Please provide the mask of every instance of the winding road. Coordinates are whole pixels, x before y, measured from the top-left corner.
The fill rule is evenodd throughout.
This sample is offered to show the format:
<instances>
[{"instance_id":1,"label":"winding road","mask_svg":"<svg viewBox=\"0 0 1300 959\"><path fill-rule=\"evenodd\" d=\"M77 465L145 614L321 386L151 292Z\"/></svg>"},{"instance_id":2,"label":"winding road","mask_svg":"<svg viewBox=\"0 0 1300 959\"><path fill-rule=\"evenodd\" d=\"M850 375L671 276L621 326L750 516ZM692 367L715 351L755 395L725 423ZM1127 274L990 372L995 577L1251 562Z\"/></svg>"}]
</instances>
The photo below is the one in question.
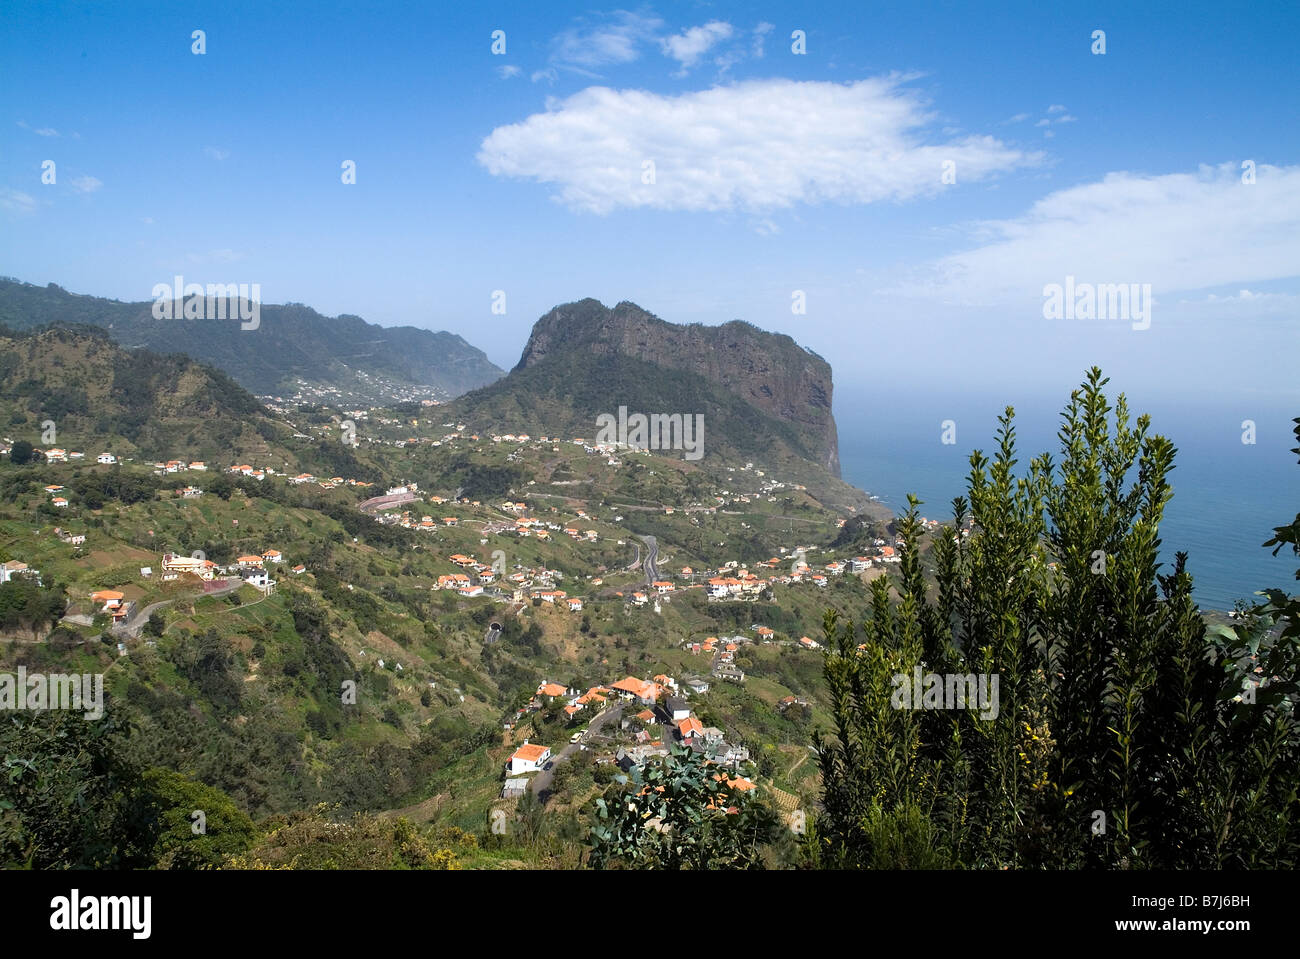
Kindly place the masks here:
<instances>
[{"instance_id":1,"label":"winding road","mask_svg":"<svg viewBox=\"0 0 1300 959\"><path fill-rule=\"evenodd\" d=\"M558 763L566 761L576 752L580 750L582 744L590 734L598 732L611 721L617 723L622 717L623 705L619 704L606 709L593 720L578 743L569 743L556 755L548 763L531 781L529 788L543 803L549 798L548 793L555 774L555 768Z\"/></svg>"},{"instance_id":2,"label":"winding road","mask_svg":"<svg viewBox=\"0 0 1300 959\"><path fill-rule=\"evenodd\" d=\"M659 573L656 563L658 552L657 539L653 536L639 536L647 546L647 554L643 564L646 576L646 586L651 587L655 581L659 580Z\"/></svg>"}]
</instances>

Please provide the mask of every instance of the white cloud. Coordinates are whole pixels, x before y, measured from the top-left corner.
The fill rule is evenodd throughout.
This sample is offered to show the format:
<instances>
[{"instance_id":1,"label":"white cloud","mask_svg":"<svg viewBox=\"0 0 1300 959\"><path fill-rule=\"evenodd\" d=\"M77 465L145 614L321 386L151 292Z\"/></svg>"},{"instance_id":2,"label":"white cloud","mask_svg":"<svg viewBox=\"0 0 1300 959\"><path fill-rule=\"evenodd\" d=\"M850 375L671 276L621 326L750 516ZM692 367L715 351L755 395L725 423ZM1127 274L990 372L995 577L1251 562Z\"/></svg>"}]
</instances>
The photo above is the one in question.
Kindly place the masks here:
<instances>
[{"instance_id":1,"label":"white cloud","mask_svg":"<svg viewBox=\"0 0 1300 959\"><path fill-rule=\"evenodd\" d=\"M91 176L86 175L77 177L70 181L70 185L75 192L85 194L93 193L102 187L102 182L98 178Z\"/></svg>"},{"instance_id":2,"label":"white cloud","mask_svg":"<svg viewBox=\"0 0 1300 959\"><path fill-rule=\"evenodd\" d=\"M924 128L932 119L916 94L900 87L909 78L893 75L846 84L776 80L753 81L675 96L593 86L517 123L498 127L483 141L477 160L493 175L526 178L559 186L558 199L572 209L604 214L619 208L707 211L740 209L753 212L828 201L851 204L906 199L940 192L943 162L953 160L963 184L1039 161L1040 156L1016 151L990 136L970 136L945 142L925 143ZM645 160L655 163L655 183L642 183Z\"/></svg>"},{"instance_id":3,"label":"white cloud","mask_svg":"<svg viewBox=\"0 0 1300 959\"><path fill-rule=\"evenodd\" d=\"M33 128L26 123L26 121L20 120L16 124L21 128L27 130L43 137L59 137L60 135L56 129L49 127Z\"/></svg>"},{"instance_id":4,"label":"white cloud","mask_svg":"<svg viewBox=\"0 0 1300 959\"><path fill-rule=\"evenodd\" d=\"M758 24L753 31L752 56L758 60L764 57L764 47L766 35L775 29L773 24L763 21Z\"/></svg>"},{"instance_id":5,"label":"white cloud","mask_svg":"<svg viewBox=\"0 0 1300 959\"><path fill-rule=\"evenodd\" d=\"M611 15L609 21L593 26L580 25L560 33L553 42L552 63L583 74L594 68L634 61L639 57L641 44L651 39L662 24L660 20L623 11Z\"/></svg>"},{"instance_id":6,"label":"white cloud","mask_svg":"<svg viewBox=\"0 0 1300 959\"><path fill-rule=\"evenodd\" d=\"M1064 105L1054 104L1049 106L1048 110L1048 114L1065 113L1067 108Z\"/></svg>"},{"instance_id":7,"label":"white cloud","mask_svg":"<svg viewBox=\"0 0 1300 959\"><path fill-rule=\"evenodd\" d=\"M1193 173L1150 175L1116 172L1099 181L1057 191L1040 200L1022 217L975 224L970 232L979 245L941 259L891 292L966 303L997 304L1042 299L1042 287L1073 275L1079 283L1150 283L1155 295L1300 277L1300 167L1258 166L1256 184L1242 184L1239 164L1227 163L1217 167L1203 166Z\"/></svg>"},{"instance_id":8,"label":"white cloud","mask_svg":"<svg viewBox=\"0 0 1300 959\"><path fill-rule=\"evenodd\" d=\"M1016 124L1028 119L1029 115L1028 113L1019 113L1003 121L1003 125Z\"/></svg>"},{"instance_id":9,"label":"white cloud","mask_svg":"<svg viewBox=\"0 0 1300 959\"><path fill-rule=\"evenodd\" d=\"M1200 298L1185 298L1177 301L1181 314L1196 317L1202 316L1218 320L1234 317L1248 316L1258 319L1280 319L1293 323L1300 305L1300 294L1256 292L1248 289L1242 289L1234 294L1218 295L1212 293Z\"/></svg>"},{"instance_id":10,"label":"white cloud","mask_svg":"<svg viewBox=\"0 0 1300 959\"><path fill-rule=\"evenodd\" d=\"M205 146L204 153L211 158L218 161L223 161L231 155L229 150L212 146Z\"/></svg>"},{"instance_id":11,"label":"white cloud","mask_svg":"<svg viewBox=\"0 0 1300 959\"><path fill-rule=\"evenodd\" d=\"M723 21L711 21L702 26L691 27L680 34L661 39L659 44L665 55L680 62L682 75L697 63L698 59L720 42L728 39L735 33L732 25Z\"/></svg>"},{"instance_id":12,"label":"white cloud","mask_svg":"<svg viewBox=\"0 0 1300 959\"><path fill-rule=\"evenodd\" d=\"M0 188L0 207L13 213L22 214L29 214L34 212L37 206L37 202L34 197L20 190L9 188Z\"/></svg>"},{"instance_id":13,"label":"white cloud","mask_svg":"<svg viewBox=\"0 0 1300 959\"><path fill-rule=\"evenodd\" d=\"M520 67L513 65L504 65L498 68L498 74L503 79L510 79L521 75L522 71Z\"/></svg>"}]
</instances>

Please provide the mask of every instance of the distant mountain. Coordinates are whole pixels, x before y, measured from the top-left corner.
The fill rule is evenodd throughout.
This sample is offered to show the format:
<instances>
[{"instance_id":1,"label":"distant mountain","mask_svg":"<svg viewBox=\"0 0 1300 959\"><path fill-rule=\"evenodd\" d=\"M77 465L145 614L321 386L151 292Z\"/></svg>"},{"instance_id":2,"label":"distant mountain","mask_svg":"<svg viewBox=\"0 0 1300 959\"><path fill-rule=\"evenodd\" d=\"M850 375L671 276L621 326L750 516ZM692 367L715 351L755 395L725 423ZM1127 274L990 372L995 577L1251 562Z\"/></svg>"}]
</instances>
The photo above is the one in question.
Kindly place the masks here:
<instances>
[{"instance_id":1,"label":"distant mountain","mask_svg":"<svg viewBox=\"0 0 1300 959\"><path fill-rule=\"evenodd\" d=\"M832 375L829 363L785 335L770 333L738 320L714 327L699 324L679 325L666 322L631 302L621 302L611 309L591 298L556 307L536 322L515 373L555 362L592 367L581 358L617 357L654 365L659 368L694 375L704 382L697 387L717 397L730 396L787 428L776 431L796 451L839 477L837 434L832 411ZM742 428L733 435L722 421L724 436L738 449L764 449L765 441L754 420L753 428ZM684 398L670 390L660 392L663 405L651 409L675 412ZM619 397L618 390L604 389L602 411ZM652 402L643 390L638 390L638 403ZM720 400L722 407L733 408L729 400ZM671 381L657 374L666 386Z\"/></svg>"},{"instance_id":2,"label":"distant mountain","mask_svg":"<svg viewBox=\"0 0 1300 959\"><path fill-rule=\"evenodd\" d=\"M16 330L84 324L105 328L118 343L128 348L143 347L159 352L181 352L223 370L254 394L347 401L397 401L428 398L446 400L496 380L504 373L458 335L406 327L380 327L348 314L329 318L302 304L262 305L258 328L243 330L238 320L155 320L152 301L127 302L71 293L53 284L44 287L0 278L0 323Z\"/></svg>"}]
</instances>

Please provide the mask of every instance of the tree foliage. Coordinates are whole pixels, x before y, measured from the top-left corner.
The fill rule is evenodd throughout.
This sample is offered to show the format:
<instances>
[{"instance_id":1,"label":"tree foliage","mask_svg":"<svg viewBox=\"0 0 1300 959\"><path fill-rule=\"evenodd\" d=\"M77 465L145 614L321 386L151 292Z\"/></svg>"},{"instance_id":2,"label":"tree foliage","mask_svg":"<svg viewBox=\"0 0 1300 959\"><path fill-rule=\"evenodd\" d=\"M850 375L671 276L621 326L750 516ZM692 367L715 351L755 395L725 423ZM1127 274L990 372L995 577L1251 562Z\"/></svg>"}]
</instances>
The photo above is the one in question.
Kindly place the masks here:
<instances>
[{"instance_id":1,"label":"tree foliage","mask_svg":"<svg viewBox=\"0 0 1300 959\"><path fill-rule=\"evenodd\" d=\"M1003 415L993 458L972 454L967 497L954 500L954 521L933 543L934 583L926 583L916 499L898 526L904 541L894 604L886 578L873 581L870 613L860 625L827 612L825 668L835 728L830 739L817 735L826 810L817 823L817 861L833 866L908 866L1166 868L1293 868L1299 848L1297 794L1300 745L1294 716L1297 638L1294 601L1277 594L1232 630L1206 632L1182 553L1167 574L1158 570L1159 526L1168 499L1175 449L1142 415L1133 424L1123 395L1110 407L1100 371L1094 368L1062 414L1060 464L1044 453L1018 478L1013 409ZM926 673L997 675L1000 708L990 720L970 709L896 709L894 676L911 677L918 666ZM1292 543L1294 526L1269 542ZM1287 630L1275 628L1290 610Z\"/></svg>"},{"instance_id":2,"label":"tree foliage","mask_svg":"<svg viewBox=\"0 0 1300 959\"><path fill-rule=\"evenodd\" d=\"M597 802L590 837L591 845L590 864L595 868L623 867L665 869L751 869L764 867L764 852L779 840L782 829L775 813L749 791L736 789L735 781L695 752L677 747L659 763L650 763L632 775L629 782L611 787Z\"/></svg>"}]
</instances>

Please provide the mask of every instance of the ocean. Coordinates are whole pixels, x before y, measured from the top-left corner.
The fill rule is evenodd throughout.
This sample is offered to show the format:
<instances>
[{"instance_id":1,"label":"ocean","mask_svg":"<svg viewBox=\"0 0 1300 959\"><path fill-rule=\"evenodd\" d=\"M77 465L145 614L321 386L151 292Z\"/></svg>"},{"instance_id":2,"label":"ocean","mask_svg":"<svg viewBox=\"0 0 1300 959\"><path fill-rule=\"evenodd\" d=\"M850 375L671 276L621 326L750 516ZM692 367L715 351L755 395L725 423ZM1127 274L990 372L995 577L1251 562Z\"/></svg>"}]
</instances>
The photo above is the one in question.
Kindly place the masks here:
<instances>
[{"instance_id":1,"label":"ocean","mask_svg":"<svg viewBox=\"0 0 1300 959\"><path fill-rule=\"evenodd\" d=\"M1300 563L1287 547L1276 557L1261 545L1277 526L1289 524L1300 508L1300 466L1290 449L1296 445L1291 420L1300 414L1295 402L1257 397L1235 398L1229 403L1207 399L1138 399L1129 394L1131 419L1144 412L1152 415L1151 432L1166 435L1178 450L1170 480L1174 492L1161 525L1162 561L1171 565L1175 551L1185 551L1201 608L1229 610L1237 598L1253 601L1255 591L1268 586L1296 592L1295 569ZM907 396L891 390L870 391L837 386L834 405L843 478L901 514L911 492L925 502L919 512L932 519L951 520L953 498L965 494L970 452L977 447L992 457L998 415L1007 404L1016 408L1017 474L1024 474L1031 459L1048 450L1059 463L1059 413L1068 401L1068 389L1052 396L1019 394L1010 386L999 396L920 394ZM1255 421L1255 444L1242 443L1243 420ZM954 421L956 443L941 442L945 420Z\"/></svg>"}]
</instances>

